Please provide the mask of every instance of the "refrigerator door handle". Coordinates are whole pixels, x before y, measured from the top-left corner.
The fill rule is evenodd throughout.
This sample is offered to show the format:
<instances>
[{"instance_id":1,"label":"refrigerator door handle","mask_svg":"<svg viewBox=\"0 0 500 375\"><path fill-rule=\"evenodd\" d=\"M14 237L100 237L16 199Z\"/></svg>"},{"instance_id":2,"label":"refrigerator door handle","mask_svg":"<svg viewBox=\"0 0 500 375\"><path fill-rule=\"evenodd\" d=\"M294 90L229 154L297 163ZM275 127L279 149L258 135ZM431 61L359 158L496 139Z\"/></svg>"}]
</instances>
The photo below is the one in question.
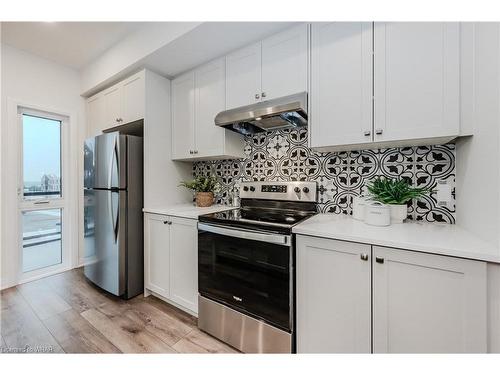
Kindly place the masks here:
<instances>
[{"instance_id":1,"label":"refrigerator door handle","mask_svg":"<svg viewBox=\"0 0 500 375\"><path fill-rule=\"evenodd\" d=\"M109 216L111 220L111 225L113 229L114 238L114 242L117 243L118 237L119 214L119 206L116 213L114 212L113 193L119 194L119 192L117 191L109 191L108 208L109 212Z\"/></svg>"},{"instance_id":2,"label":"refrigerator door handle","mask_svg":"<svg viewBox=\"0 0 500 375\"><path fill-rule=\"evenodd\" d=\"M108 188L112 188L116 186L112 186L113 182L114 167L116 163L116 172L118 173L119 169L118 160L118 136L116 136L113 141L113 149L110 160L109 164L108 183ZM119 187L119 180L118 182L117 180L118 186L115 187Z\"/></svg>"}]
</instances>

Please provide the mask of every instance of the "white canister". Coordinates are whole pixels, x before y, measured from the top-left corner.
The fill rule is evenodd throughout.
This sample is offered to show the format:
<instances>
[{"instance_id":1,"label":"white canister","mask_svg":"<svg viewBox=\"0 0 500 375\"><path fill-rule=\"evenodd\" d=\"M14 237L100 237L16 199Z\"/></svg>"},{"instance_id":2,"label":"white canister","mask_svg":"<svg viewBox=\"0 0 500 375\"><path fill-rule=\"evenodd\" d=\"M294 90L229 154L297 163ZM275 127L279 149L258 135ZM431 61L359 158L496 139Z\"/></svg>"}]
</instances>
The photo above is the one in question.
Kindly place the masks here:
<instances>
[{"instance_id":1,"label":"white canister","mask_svg":"<svg viewBox=\"0 0 500 375\"><path fill-rule=\"evenodd\" d=\"M404 222L404 221L407 217L408 212L408 208L406 204L400 205L395 205L391 204L390 206L389 204L391 215L391 224L399 224Z\"/></svg>"},{"instance_id":2,"label":"white canister","mask_svg":"<svg viewBox=\"0 0 500 375\"><path fill-rule=\"evenodd\" d=\"M366 198L362 195L360 196L356 196L353 198L352 211L352 215L354 219L358 220L363 221L365 216L365 205L368 203Z\"/></svg>"},{"instance_id":3,"label":"white canister","mask_svg":"<svg viewBox=\"0 0 500 375\"><path fill-rule=\"evenodd\" d=\"M364 220L366 224L377 226L389 226L391 222L390 207L386 205L379 202L373 202L365 204L365 218Z\"/></svg>"}]
</instances>

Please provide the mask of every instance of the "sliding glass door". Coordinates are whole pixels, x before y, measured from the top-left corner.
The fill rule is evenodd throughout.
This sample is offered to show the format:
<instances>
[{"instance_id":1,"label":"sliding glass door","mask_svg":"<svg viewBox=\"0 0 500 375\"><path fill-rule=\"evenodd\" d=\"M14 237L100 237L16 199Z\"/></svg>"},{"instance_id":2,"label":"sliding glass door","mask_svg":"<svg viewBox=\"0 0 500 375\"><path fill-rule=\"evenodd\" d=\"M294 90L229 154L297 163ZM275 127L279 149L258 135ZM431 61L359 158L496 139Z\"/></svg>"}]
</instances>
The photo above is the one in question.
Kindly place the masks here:
<instances>
[{"instance_id":1,"label":"sliding glass door","mask_svg":"<svg viewBox=\"0 0 500 375\"><path fill-rule=\"evenodd\" d=\"M22 279L26 279L55 271L66 266L69 260L66 242L66 207L67 199L64 168L66 163L65 156L67 151L66 138L67 119L63 116L22 108L19 112L19 123L21 134L20 180L18 189L20 226L20 268L22 272Z\"/></svg>"}]
</instances>

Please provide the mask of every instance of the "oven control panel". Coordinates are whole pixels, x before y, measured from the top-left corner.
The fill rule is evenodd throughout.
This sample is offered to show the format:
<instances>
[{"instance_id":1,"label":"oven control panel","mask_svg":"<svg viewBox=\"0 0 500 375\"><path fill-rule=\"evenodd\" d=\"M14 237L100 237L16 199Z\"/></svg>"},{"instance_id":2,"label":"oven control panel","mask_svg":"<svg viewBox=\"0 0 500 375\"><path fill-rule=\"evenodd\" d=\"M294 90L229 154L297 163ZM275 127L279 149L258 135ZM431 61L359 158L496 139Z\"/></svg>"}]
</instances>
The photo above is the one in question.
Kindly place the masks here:
<instances>
[{"instance_id":1,"label":"oven control panel","mask_svg":"<svg viewBox=\"0 0 500 375\"><path fill-rule=\"evenodd\" d=\"M261 192L270 193L287 193L287 186L285 185L262 185L261 188Z\"/></svg>"},{"instance_id":2,"label":"oven control panel","mask_svg":"<svg viewBox=\"0 0 500 375\"><path fill-rule=\"evenodd\" d=\"M279 200L294 201L317 202L317 183L308 181L278 182L270 181L268 182L242 182L240 188L240 198L245 199L266 199Z\"/></svg>"}]
</instances>

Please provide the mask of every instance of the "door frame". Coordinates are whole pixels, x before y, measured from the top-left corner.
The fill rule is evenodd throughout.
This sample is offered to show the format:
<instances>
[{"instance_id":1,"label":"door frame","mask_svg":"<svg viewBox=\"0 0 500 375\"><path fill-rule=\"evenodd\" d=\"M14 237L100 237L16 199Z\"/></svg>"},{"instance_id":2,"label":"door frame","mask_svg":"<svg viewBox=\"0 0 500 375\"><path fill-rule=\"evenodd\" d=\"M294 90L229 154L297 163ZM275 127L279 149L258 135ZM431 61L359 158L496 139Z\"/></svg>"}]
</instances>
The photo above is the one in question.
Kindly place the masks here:
<instances>
[{"instance_id":1,"label":"door frame","mask_svg":"<svg viewBox=\"0 0 500 375\"><path fill-rule=\"evenodd\" d=\"M2 150L5 163L2 178L9 176L15 177L5 179L6 183L2 192L2 196L3 236L1 245L2 249L2 276L0 289L3 289L65 271L78 266L80 262L79 254L83 239L83 232L80 225L82 220L79 214L82 210L83 202L83 182L78 179L82 169L83 153L78 147L81 139L85 133L85 129L79 130L77 121L78 115L74 111L53 107L24 100L7 97L7 120L2 130L9 140L9 145ZM66 215L66 228L63 228L66 240L62 250L67 252L65 262L57 268L42 268L40 272L22 272L22 258L20 254L22 243L22 220L17 189L22 175L19 166L22 162L20 157L22 137L22 130L19 125L19 108L25 108L38 112L53 114L59 117L66 117L66 147L63 153L67 151L65 166L67 170L65 174L62 160L62 176L66 175L64 189L66 209L61 215ZM15 217L15 220L4 220L9 217ZM42 208L52 208L47 205ZM11 160L10 164L7 160Z\"/></svg>"}]
</instances>

